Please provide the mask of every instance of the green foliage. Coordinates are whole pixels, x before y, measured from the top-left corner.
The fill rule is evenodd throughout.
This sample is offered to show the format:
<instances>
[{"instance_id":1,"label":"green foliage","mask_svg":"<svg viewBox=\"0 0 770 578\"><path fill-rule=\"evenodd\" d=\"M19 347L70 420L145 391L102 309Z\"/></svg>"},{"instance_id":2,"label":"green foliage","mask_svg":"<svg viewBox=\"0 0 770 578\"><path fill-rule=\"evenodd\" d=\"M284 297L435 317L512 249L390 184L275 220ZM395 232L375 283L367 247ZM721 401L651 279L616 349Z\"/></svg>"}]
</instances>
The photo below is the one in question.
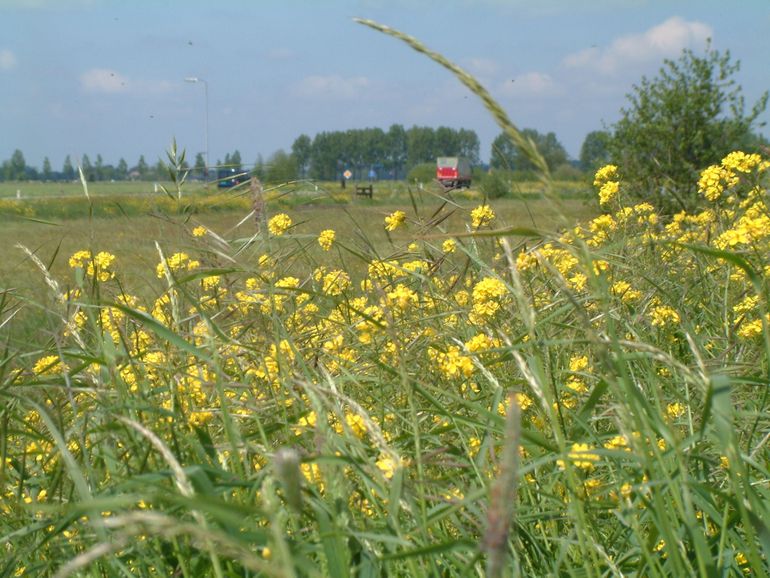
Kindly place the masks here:
<instances>
[{"instance_id":1,"label":"green foliage","mask_svg":"<svg viewBox=\"0 0 770 578\"><path fill-rule=\"evenodd\" d=\"M436 179L436 163L434 162L428 162L417 164L411 168L407 176L407 183L420 182L425 183L430 182Z\"/></svg>"},{"instance_id":2,"label":"green foliage","mask_svg":"<svg viewBox=\"0 0 770 578\"><path fill-rule=\"evenodd\" d=\"M312 141L309 136L303 134L297 137L292 145L291 152L297 164L297 169L300 177L306 177L308 171L311 158L312 148Z\"/></svg>"},{"instance_id":3,"label":"green foliage","mask_svg":"<svg viewBox=\"0 0 770 578\"><path fill-rule=\"evenodd\" d=\"M503 132L495 138L492 145L490 159L490 164L492 168L511 170L531 171L536 168L535 164L507 134ZM551 170L567 162L567 154L565 149L553 132L543 134L534 129L522 129L521 134L523 138L530 140L540 153Z\"/></svg>"},{"instance_id":4,"label":"green foliage","mask_svg":"<svg viewBox=\"0 0 770 578\"><path fill-rule=\"evenodd\" d=\"M745 112L744 99L735 78L741 65L738 61L732 62L729 51L722 54L709 45L702 56L686 49L677 60L666 60L657 77L650 79L644 77L628 96L629 106L621 111L622 118L615 126L610 148L613 163L623 167L623 178L633 195L655 202L663 210L670 211L692 208L698 203L696 184L700 170L717 162L732 150L740 150L751 141L752 128L766 108L767 92L755 103L749 112Z\"/></svg>"},{"instance_id":5,"label":"green foliage","mask_svg":"<svg viewBox=\"0 0 770 578\"><path fill-rule=\"evenodd\" d=\"M594 171L604 165L608 164L610 160L610 151L609 149L612 138L611 132L606 131L591 131L586 137L581 147L579 158L581 168L586 171Z\"/></svg>"},{"instance_id":6,"label":"green foliage","mask_svg":"<svg viewBox=\"0 0 770 578\"><path fill-rule=\"evenodd\" d=\"M511 182L507 177L505 171L498 171L497 170L486 173L481 180L480 188L484 195L490 199L498 199L510 195L512 186Z\"/></svg>"},{"instance_id":7,"label":"green foliage","mask_svg":"<svg viewBox=\"0 0 770 578\"><path fill-rule=\"evenodd\" d=\"M64 161L62 171L62 176L65 180L72 181L75 177L75 170L73 165L71 159L70 155L67 155Z\"/></svg>"},{"instance_id":8,"label":"green foliage","mask_svg":"<svg viewBox=\"0 0 770 578\"><path fill-rule=\"evenodd\" d=\"M296 158L292 155L279 148L267 161L267 169L265 177L266 181L270 183L280 183L292 181L298 179L298 168Z\"/></svg>"}]
</instances>

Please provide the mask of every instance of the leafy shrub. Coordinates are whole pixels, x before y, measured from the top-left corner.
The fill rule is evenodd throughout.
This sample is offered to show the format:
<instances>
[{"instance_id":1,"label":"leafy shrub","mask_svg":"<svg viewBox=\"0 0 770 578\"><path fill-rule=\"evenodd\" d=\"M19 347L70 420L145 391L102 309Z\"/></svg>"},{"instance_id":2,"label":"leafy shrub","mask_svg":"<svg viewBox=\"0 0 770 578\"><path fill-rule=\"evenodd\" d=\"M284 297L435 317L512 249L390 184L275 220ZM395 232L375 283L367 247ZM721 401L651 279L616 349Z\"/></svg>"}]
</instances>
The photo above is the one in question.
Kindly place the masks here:
<instances>
[{"instance_id":1,"label":"leafy shrub","mask_svg":"<svg viewBox=\"0 0 770 578\"><path fill-rule=\"evenodd\" d=\"M491 199L496 199L505 197L510 195L511 191L511 183L506 176L505 171L492 171L484 175L480 187L485 196Z\"/></svg>"},{"instance_id":2,"label":"leafy shrub","mask_svg":"<svg viewBox=\"0 0 770 578\"><path fill-rule=\"evenodd\" d=\"M416 182L427 183L436 179L436 163L422 163L416 165L410 169L407 175L407 182L412 183Z\"/></svg>"}]
</instances>

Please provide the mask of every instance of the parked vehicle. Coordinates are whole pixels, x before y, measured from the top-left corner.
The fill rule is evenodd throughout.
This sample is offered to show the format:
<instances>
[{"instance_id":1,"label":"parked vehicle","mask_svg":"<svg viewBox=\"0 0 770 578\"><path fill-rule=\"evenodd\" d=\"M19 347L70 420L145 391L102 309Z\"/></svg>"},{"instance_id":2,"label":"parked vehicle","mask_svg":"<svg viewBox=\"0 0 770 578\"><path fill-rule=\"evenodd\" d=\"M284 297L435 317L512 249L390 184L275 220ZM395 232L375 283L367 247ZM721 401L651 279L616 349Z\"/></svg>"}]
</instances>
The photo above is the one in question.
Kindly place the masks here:
<instances>
[{"instance_id":1,"label":"parked vehicle","mask_svg":"<svg viewBox=\"0 0 770 578\"><path fill-rule=\"evenodd\" d=\"M237 168L228 167L226 168L219 168L217 172L218 188L229 188L248 181L250 178L250 174L248 170Z\"/></svg>"},{"instance_id":2,"label":"parked vehicle","mask_svg":"<svg viewBox=\"0 0 770 578\"><path fill-rule=\"evenodd\" d=\"M446 189L455 188L466 188L471 186L471 164L468 158L461 157L437 157L437 163L436 178Z\"/></svg>"}]
</instances>

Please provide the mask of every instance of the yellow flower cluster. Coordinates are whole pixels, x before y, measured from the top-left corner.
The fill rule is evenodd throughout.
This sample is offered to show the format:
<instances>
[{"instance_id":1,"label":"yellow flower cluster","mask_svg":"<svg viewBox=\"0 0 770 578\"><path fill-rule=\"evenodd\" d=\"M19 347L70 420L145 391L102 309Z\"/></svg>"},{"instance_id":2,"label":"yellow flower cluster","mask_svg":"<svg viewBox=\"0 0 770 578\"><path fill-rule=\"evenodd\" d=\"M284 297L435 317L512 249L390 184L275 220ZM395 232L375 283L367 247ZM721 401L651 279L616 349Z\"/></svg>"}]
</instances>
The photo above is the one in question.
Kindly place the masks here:
<instances>
[{"instance_id":1,"label":"yellow flower cluster","mask_svg":"<svg viewBox=\"0 0 770 578\"><path fill-rule=\"evenodd\" d=\"M479 320L487 320L493 317L505 306L509 293L508 289L500 279L492 277L486 277L478 282L473 288L472 293L472 312Z\"/></svg>"},{"instance_id":2,"label":"yellow flower cluster","mask_svg":"<svg viewBox=\"0 0 770 578\"><path fill-rule=\"evenodd\" d=\"M494 220L496 216L493 210L489 205L484 204L474 208L471 212L471 224L472 228L477 229L489 224Z\"/></svg>"},{"instance_id":3,"label":"yellow flower cluster","mask_svg":"<svg viewBox=\"0 0 770 578\"><path fill-rule=\"evenodd\" d=\"M391 232L395 230L399 227L405 223L406 215L402 210L398 210L385 217L384 223L386 231Z\"/></svg>"},{"instance_id":4,"label":"yellow flower cluster","mask_svg":"<svg viewBox=\"0 0 770 578\"><path fill-rule=\"evenodd\" d=\"M163 262L157 264L156 269L156 275L159 279L165 277L166 265L171 273L188 272L194 271L200 267L200 262L191 258L187 253L179 252L166 259L165 266Z\"/></svg>"},{"instance_id":5,"label":"yellow flower cluster","mask_svg":"<svg viewBox=\"0 0 770 578\"><path fill-rule=\"evenodd\" d=\"M575 467L587 471L592 471L599 460L599 455L595 453L594 448L588 444L582 443L574 443L567 455L568 460ZM557 459L557 466L562 470L566 469L566 461L562 459Z\"/></svg>"},{"instance_id":6,"label":"yellow flower cluster","mask_svg":"<svg viewBox=\"0 0 770 578\"><path fill-rule=\"evenodd\" d=\"M618 177L618 169L616 165L609 164L602 167L595 172L594 186L599 188L599 197L600 205L604 206L608 204L616 198L620 189L620 183L616 180Z\"/></svg>"},{"instance_id":7,"label":"yellow flower cluster","mask_svg":"<svg viewBox=\"0 0 770 578\"><path fill-rule=\"evenodd\" d=\"M275 236L280 236L290 229L293 223L291 218L285 213L278 213L268 220L268 229L271 234Z\"/></svg>"},{"instance_id":8,"label":"yellow flower cluster","mask_svg":"<svg viewBox=\"0 0 770 578\"><path fill-rule=\"evenodd\" d=\"M320 246L324 251L328 251L331 249L336 236L336 232L331 229L327 229L320 232L318 238L318 242Z\"/></svg>"},{"instance_id":9,"label":"yellow flower cluster","mask_svg":"<svg viewBox=\"0 0 770 578\"><path fill-rule=\"evenodd\" d=\"M78 268L84 270L89 277L94 278L101 282L109 281L115 277L115 272L111 269L112 265L116 258L114 255L108 252L100 252L93 256L90 251L82 250L75 253L70 257L69 262L70 267L74 269Z\"/></svg>"},{"instance_id":10,"label":"yellow flower cluster","mask_svg":"<svg viewBox=\"0 0 770 578\"><path fill-rule=\"evenodd\" d=\"M450 254L455 252L457 247L457 242L453 239L445 239L442 244L442 251L445 253Z\"/></svg>"}]
</instances>

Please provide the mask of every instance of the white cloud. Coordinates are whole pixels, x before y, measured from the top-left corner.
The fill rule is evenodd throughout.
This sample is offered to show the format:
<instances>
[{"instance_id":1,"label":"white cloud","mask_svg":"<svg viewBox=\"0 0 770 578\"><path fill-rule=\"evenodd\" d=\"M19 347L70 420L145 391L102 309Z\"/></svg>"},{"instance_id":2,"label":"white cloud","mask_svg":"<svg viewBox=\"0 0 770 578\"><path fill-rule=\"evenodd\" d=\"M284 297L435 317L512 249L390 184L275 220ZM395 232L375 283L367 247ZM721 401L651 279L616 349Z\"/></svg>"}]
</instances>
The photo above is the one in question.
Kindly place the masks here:
<instances>
[{"instance_id":1,"label":"white cloud","mask_svg":"<svg viewBox=\"0 0 770 578\"><path fill-rule=\"evenodd\" d=\"M81 87L88 92L107 93L118 93L127 91L129 87L129 80L114 70L108 69L94 68L83 73L80 78Z\"/></svg>"},{"instance_id":2,"label":"white cloud","mask_svg":"<svg viewBox=\"0 0 770 578\"><path fill-rule=\"evenodd\" d=\"M507 97L524 97L547 96L558 93L558 87L555 81L549 74L541 72L527 72L502 83L499 89L500 94Z\"/></svg>"},{"instance_id":3,"label":"white cloud","mask_svg":"<svg viewBox=\"0 0 770 578\"><path fill-rule=\"evenodd\" d=\"M495 61L490 59L477 57L475 58L470 58L463 60L462 64L466 68L468 72L476 76L484 76L486 77L494 75L499 69L499 64Z\"/></svg>"},{"instance_id":4,"label":"white cloud","mask_svg":"<svg viewBox=\"0 0 770 578\"><path fill-rule=\"evenodd\" d=\"M0 50L0 70L11 70L17 66L17 60L15 55L12 51L5 49Z\"/></svg>"},{"instance_id":5,"label":"white cloud","mask_svg":"<svg viewBox=\"0 0 770 578\"><path fill-rule=\"evenodd\" d=\"M587 69L605 74L613 74L627 68L659 61L663 58L676 56L685 48L702 46L713 34L713 28L699 21L686 21L679 17L673 17L641 34L623 36L615 39L608 48L593 47L568 55L562 62L567 68L578 69Z\"/></svg>"},{"instance_id":6,"label":"white cloud","mask_svg":"<svg viewBox=\"0 0 770 578\"><path fill-rule=\"evenodd\" d=\"M294 93L299 96L305 98L324 98L332 100L348 100L356 98L369 88L371 83L367 77L362 76L358 76L346 78L339 75L330 75L324 76L315 75L306 77L294 87Z\"/></svg>"}]
</instances>

